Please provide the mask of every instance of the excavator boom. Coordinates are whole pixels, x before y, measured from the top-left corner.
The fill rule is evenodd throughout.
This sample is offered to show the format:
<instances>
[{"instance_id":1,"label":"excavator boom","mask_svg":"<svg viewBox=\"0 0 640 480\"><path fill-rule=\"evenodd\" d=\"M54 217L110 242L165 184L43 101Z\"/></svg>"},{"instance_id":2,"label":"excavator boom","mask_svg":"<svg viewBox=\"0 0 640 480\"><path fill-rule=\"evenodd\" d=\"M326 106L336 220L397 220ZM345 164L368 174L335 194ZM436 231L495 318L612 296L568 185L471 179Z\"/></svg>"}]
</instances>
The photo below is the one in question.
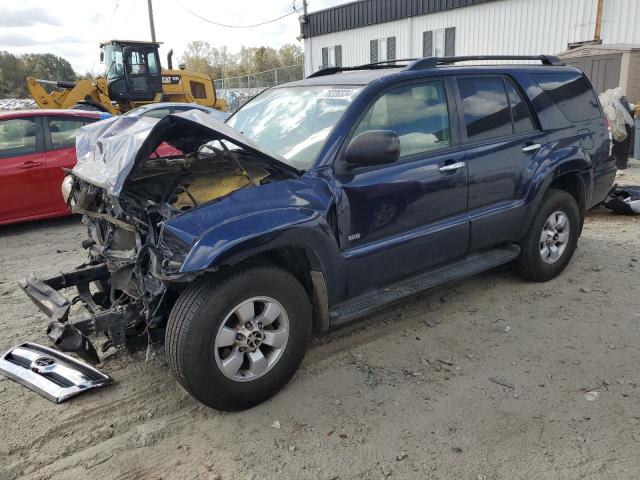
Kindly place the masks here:
<instances>
[{"instance_id":1,"label":"excavator boom","mask_svg":"<svg viewBox=\"0 0 640 480\"><path fill-rule=\"evenodd\" d=\"M106 80L103 78L98 78L95 82L91 80L85 79L75 82L40 80L28 76L27 81L28 91L40 108L59 109L65 109L75 107L79 105L87 105L94 109L116 114L120 113L119 108L111 102L108 96L103 93L106 89ZM49 92L43 87L43 84L48 84L63 90ZM103 83L104 87L100 88Z\"/></svg>"}]
</instances>

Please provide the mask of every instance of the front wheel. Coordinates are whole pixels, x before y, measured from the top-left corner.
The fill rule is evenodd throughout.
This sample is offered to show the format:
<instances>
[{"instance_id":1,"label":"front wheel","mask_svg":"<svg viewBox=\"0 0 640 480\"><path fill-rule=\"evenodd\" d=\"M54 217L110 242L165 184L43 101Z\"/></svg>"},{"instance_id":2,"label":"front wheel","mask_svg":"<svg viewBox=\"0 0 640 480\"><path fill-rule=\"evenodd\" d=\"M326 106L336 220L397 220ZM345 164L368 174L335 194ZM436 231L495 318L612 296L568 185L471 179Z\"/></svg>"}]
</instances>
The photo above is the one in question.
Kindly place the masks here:
<instances>
[{"instance_id":1,"label":"front wheel","mask_svg":"<svg viewBox=\"0 0 640 480\"><path fill-rule=\"evenodd\" d=\"M218 282L214 277L204 277L186 289L180 296L173 308L169 318L166 333L166 350L169 363L177 379L185 389L204 404L222 410L239 410L253 406L269 398L284 386L294 374L303 358L311 336L311 311L307 294L298 280L285 270L274 266L260 266L240 271Z\"/></svg>"},{"instance_id":2,"label":"front wheel","mask_svg":"<svg viewBox=\"0 0 640 480\"><path fill-rule=\"evenodd\" d=\"M522 251L516 262L516 271L524 278L536 281L546 281L554 278L562 272L573 256L581 229L581 217L579 208L573 196L562 190L550 189L545 195L538 211L534 217L528 231L521 242Z\"/></svg>"}]
</instances>

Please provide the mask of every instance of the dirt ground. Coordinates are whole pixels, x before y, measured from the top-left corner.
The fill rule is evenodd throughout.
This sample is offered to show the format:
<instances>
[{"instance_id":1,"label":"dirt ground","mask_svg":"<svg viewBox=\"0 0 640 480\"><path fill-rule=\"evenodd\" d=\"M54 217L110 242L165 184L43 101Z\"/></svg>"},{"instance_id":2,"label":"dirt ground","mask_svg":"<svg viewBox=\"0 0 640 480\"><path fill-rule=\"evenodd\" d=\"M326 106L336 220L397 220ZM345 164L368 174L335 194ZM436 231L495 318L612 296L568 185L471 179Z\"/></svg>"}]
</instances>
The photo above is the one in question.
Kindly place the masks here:
<instances>
[{"instance_id":1,"label":"dirt ground","mask_svg":"<svg viewBox=\"0 0 640 480\"><path fill-rule=\"evenodd\" d=\"M115 379L116 384L57 405L0 376L0 479L59 479L396 479L631 478L640 478L640 217L624 217L602 209L590 212L573 262L559 278L544 284L523 282L507 267L423 295L314 342L299 372L284 390L273 399L246 412L229 414L205 408L189 397L172 378L161 349L131 354L123 351L104 362L101 368ZM66 219L0 228L0 351L28 339L46 344L44 318L17 287L16 280L31 270L44 277L78 264L85 258L79 244L85 234L78 218ZM640 161L618 177L618 183L640 184ZM589 402L584 393L598 391L599 398Z\"/></svg>"}]
</instances>

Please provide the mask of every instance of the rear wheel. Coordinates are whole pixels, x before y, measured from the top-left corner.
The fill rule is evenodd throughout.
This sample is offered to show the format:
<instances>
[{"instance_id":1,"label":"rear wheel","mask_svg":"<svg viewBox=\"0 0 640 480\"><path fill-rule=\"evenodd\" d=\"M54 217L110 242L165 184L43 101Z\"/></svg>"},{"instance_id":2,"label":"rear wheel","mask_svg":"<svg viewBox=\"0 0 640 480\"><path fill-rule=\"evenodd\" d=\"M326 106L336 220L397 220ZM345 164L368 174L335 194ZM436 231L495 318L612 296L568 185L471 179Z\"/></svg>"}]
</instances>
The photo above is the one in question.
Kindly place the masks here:
<instances>
[{"instance_id":1,"label":"rear wheel","mask_svg":"<svg viewBox=\"0 0 640 480\"><path fill-rule=\"evenodd\" d=\"M169 363L177 379L185 389L205 405L224 410L238 410L253 406L269 398L284 386L294 374L303 358L311 335L311 312L307 294L301 284L289 272L274 266L261 266L240 271L219 282L213 277L205 277L185 290L176 302L169 317L166 334L166 350Z\"/></svg>"},{"instance_id":2,"label":"rear wheel","mask_svg":"<svg viewBox=\"0 0 640 480\"><path fill-rule=\"evenodd\" d=\"M524 278L536 281L548 281L561 273L570 261L576 248L581 229L582 220L578 206L573 196L562 190L550 189L545 195L538 211L534 217L528 231L521 243L522 252L516 262L516 270Z\"/></svg>"}]
</instances>

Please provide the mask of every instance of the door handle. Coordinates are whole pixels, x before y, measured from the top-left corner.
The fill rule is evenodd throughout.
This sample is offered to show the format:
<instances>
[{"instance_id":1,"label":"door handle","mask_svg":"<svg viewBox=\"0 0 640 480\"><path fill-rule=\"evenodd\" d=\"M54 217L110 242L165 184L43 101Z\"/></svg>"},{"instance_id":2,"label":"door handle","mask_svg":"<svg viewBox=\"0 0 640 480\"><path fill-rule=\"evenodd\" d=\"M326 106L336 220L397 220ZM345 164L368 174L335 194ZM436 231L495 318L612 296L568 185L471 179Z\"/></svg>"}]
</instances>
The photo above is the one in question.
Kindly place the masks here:
<instances>
[{"instance_id":1,"label":"door handle","mask_svg":"<svg viewBox=\"0 0 640 480\"><path fill-rule=\"evenodd\" d=\"M526 153L533 152L534 152L540 149L543 146L540 144L525 144L522 149L522 151Z\"/></svg>"},{"instance_id":2,"label":"door handle","mask_svg":"<svg viewBox=\"0 0 640 480\"><path fill-rule=\"evenodd\" d=\"M18 165L17 168L22 169L28 169L43 165L42 164L42 162L28 161L27 161L22 164Z\"/></svg>"},{"instance_id":3,"label":"door handle","mask_svg":"<svg viewBox=\"0 0 640 480\"><path fill-rule=\"evenodd\" d=\"M455 162L457 163L452 163L444 165L440 167L439 166L439 171L444 173L457 170L465 166L465 162Z\"/></svg>"}]
</instances>

